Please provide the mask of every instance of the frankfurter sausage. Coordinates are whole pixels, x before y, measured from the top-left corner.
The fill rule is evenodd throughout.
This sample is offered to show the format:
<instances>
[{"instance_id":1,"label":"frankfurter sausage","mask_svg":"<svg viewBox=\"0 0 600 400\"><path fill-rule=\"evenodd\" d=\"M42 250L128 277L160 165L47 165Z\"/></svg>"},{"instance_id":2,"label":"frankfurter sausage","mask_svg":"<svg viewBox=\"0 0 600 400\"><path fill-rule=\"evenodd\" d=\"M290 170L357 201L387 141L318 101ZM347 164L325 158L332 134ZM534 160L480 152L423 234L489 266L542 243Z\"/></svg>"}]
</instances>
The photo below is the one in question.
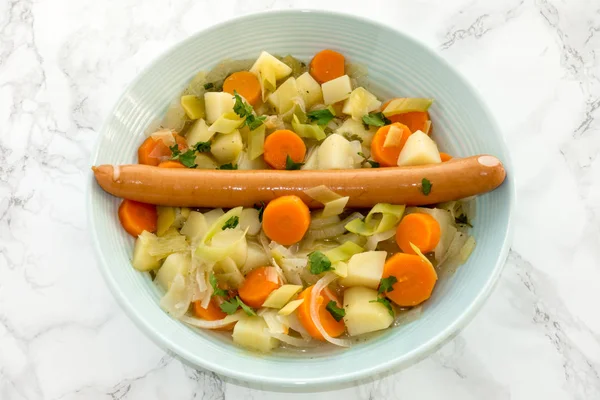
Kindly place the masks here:
<instances>
[{"instance_id":1,"label":"frankfurter sausage","mask_svg":"<svg viewBox=\"0 0 600 400\"><path fill-rule=\"evenodd\" d=\"M304 190L323 184L342 196L349 196L348 207L367 208L381 202L412 205L425 205L460 199L490 191L496 188L505 180L506 171L498 158L487 155L480 155L459 159L453 159L444 163L419 166L371 169L325 170L316 171L308 170L283 171L279 170L248 170L240 171L161 168L145 165L124 165L120 166L104 165L92 167L98 184L107 192L115 196L151 204L170 206L225 208L241 206L250 207L262 201L267 202L283 195L296 194L311 208L318 208L323 206L304 194ZM423 193L422 182L424 178L431 182L431 189L428 195Z\"/></svg>"}]
</instances>

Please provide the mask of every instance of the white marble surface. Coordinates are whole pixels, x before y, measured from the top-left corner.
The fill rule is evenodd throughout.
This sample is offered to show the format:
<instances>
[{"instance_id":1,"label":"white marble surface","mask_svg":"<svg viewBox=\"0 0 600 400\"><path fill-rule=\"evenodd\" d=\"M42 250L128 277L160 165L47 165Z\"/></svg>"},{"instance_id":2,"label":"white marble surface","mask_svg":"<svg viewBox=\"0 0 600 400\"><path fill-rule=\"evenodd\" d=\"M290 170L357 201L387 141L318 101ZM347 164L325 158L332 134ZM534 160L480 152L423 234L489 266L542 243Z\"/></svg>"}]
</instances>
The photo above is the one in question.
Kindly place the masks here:
<instances>
[{"instance_id":1,"label":"white marble surface","mask_svg":"<svg viewBox=\"0 0 600 400\"><path fill-rule=\"evenodd\" d=\"M306 7L352 12L394 26L415 36L442 54L479 87L498 117L512 152L518 191L514 246L499 284L484 308L459 336L433 356L415 366L381 380L369 380L352 387L311 394L286 394L289 399L600 399L600 137L600 3L596 0L373 0L366 2L307 0L202 1L82 0L0 0L0 399L92 399L280 399L284 395L223 381L213 374L193 370L159 349L139 332L118 307L100 277L86 227L84 186L90 153L101 123L122 90L148 62L174 43L203 28L234 16L267 9Z\"/></svg>"}]
</instances>

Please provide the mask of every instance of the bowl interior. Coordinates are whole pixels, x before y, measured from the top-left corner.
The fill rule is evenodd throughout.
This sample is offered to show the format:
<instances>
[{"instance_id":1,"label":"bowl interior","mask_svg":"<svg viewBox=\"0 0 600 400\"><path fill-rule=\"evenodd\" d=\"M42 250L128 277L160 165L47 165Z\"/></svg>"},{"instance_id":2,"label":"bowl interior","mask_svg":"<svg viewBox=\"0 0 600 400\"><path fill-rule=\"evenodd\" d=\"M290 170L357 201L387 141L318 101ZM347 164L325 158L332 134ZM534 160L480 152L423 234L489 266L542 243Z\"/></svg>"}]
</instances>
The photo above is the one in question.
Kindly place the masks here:
<instances>
[{"instance_id":1,"label":"bowl interior","mask_svg":"<svg viewBox=\"0 0 600 400\"><path fill-rule=\"evenodd\" d=\"M389 28L354 17L320 12L285 11L252 15L224 23L191 37L160 57L131 84L119 100L103 128L92 161L93 165L136 163L136 151L149 124L164 114L168 105L197 71L209 69L224 58L253 59L263 50L282 55L290 54L307 61L320 49L331 48L342 52L349 61L368 65L371 88L379 97L405 96L431 97L436 99L430 110L436 140L441 149L457 156L487 153L496 155L508 165L508 155L500 133L490 114L470 85L438 56L413 40ZM481 305L499 275L508 249L509 219L513 201L513 186L510 170L506 181L499 189L476 199L477 214L473 231L477 246L469 261L454 274L440 279L433 296L423 308L423 315L413 322L387 331L370 340L343 351L327 347L311 353L257 355L237 348L221 335L189 328L165 314L158 305L160 294L147 274L137 272L130 265L133 241L120 227L117 215L119 200L107 194L91 181L89 193L89 211L90 225L101 261L100 267L112 291L132 319L157 342L194 364L237 379L277 385L312 385L348 381L395 366L408 365L426 356L467 322Z\"/></svg>"}]
</instances>

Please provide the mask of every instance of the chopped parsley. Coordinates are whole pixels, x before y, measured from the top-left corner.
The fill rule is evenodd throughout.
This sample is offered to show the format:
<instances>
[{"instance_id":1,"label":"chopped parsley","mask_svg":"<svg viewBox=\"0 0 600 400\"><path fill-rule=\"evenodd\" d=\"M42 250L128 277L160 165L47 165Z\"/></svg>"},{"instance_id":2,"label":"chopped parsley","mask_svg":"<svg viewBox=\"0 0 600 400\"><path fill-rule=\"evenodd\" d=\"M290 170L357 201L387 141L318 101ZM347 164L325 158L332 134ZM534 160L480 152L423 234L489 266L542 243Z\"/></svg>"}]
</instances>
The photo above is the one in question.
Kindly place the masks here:
<instances>
[{"instance_id":1,"label":"chopped parsley","mask_svg":"<svg viewBox=\"0 0 600 400\"><path fill-rule=\"evenodd\" d=\"M238 166L231 163L226 163L228 164L224 164L218 167L217 169L222 170L237 170L238 168Z\"/></svg>"},{"instance_id":2,"label":"chopped parsley","mask_svg":"<svg viewBox=\"0 0 600 400\"><path fill-rule=\"evenodd\" d=\"M212 272L209 277L209 281L213 289L213 296L227 296L228 292L224 290L219 288L217 279Z\"/></svg>"},{"instance_id":3,"label":"chopped parsley","mask_svg":"<svg viewBox=\"0 0 600 400\"><path fill-rule=\"evenodd\" d=\"M342 308L338 307L336 302L332 300L326 305L326 309L331 315L335 320L339 322L345 315L345 311L344 308Z\"/></svg>"},{"instance_id":4,"label":"chopped parsley","mask_svg":"<svg viewBox=\"0 0 600 400\"><path fill-rule=\"evenodd\" d=\"M172 155L171 160L176 160L181 162L185 167L190 168L194 168L198 165L195 163L195 151L192 149L186 150L188 151L182 153L179 149L179 145L177 143L172 146L168 148L172 151Z\"/></svg>"},{"instance_id":5,"label":"chopped parsley","mask_svg":"<svg viewBox=\"0 0 600 400\"><path fill-rule=\"evenodd\" d=\"M370 303L380 303L385 306L388 310L389 314L393 317L394 317L394 311L390 302L387 298L381 297L379 297L375 300L371 300Z\"/></svg>"},{"instance_id":6,"label":"chopped parsley","mask_svg":"<svg viewBox=\"0 0 600 400\"><path fill-rule=\"evenodd\" d=\"M466 225L472 228L473 226L469 221L467 215L463 213L457 217L455 217L455 223L458 224L462 225Z\"/></svg>"},{"instance_id":7,"label":"chopped parsley","mask_svg":"<svg viewBox=\"0 0 600 400\"><path fill-rule=\"evenodd\" d=\"M193 147L195 151L199 153L210 152L211 148L211 142L209 141L205 142L200 142L196 143Z\"/></svg>"},{"instance_id":8,"label":"chopped parsley","mask_svg":"<svg viewBox=\"0 0 600 400\"><path fill-rule=\"evenodd\" d=\"M380 164L378 162L374 161L368 159L363 152L358 152L357 154L362 157L363 157L363 161L361 162L361 166L363 166L367 163L369 163L372 169L373 168L379 168L380 166Z\"/></svg>"},{"instance_id":9,"label":"chopped parsley","mask_svg":"<svg viewBox=\"0 0 600 400\"><path fill-rule=\"evenodd\" d=\"M389 276L389 277L381 279L380 284L378 291L379 295L385 292L390 292L394 290L393 285L398 282L397 278L394 276Z\"/></svg>"},{"instance_id":10,"label":"chopped parsley","mask_svg":"<svg viewBox=\"0 0 600 400\"><path fill-rule=\"evenodd\" d=\"M422 193L427 196L428 195L430 194L432 188L432 184L427 178L423 178L421 184L422 182Z\"/></svg>"},{"instance_id":11,"label":"chopped parsley","mask_svg":"<svg viewBox=\"0 0 600 400\"><path fill-rule=\"evenodd\" d=\"M343 133L343 136L349 141L358 141L361 143L363 143L363 141L362 137L357 134L354 133L352 134L345 132L347 133Z\"/></svg>"},{"instance_id":12,"label":"chopped parsley","mask_svg":"<svg viewBox=\"0 0 600 400\"><path fill-rule=\"evenodd\" d=\"M285 169L288 170L298 170L305 164L303 163L297 163L293 161L293 160L288 153L286 160L286 165Z\"/></svg>"},{"instance_id":13,"label":"chopped parsley","mask_svg":"<svg viewBox=\"0 0 600 400\"><path fill-rule=\"evenodd\" d=\"M205 83L204 85L204 89L207 90L212 89L214 87L214 83L210 82L209 83Z\"/></svg>"},{"instance_id":14,"label":"chopped parsley","mask_svg":"<svg viewBox=\"0 0 600 400\"><path fill-rule=\"evenodd\" d=\"M331 262L322 252L318 251L314 251L308 255L310 272L315 275L317 275L327 271L332 270Z\"/></svg>"},{"instance_id":15,"label":"chopped parsley","mask_svg":"<svg viewBox=\"0 0 600 400\"><path fill-rule=\"evenodd\" d=\"M328 109L323 109L321 110L317 110L311 111L307 113L307 117L310 122L315 122L316 120L317 125L326 125L334 118L334 114Z\"/></svg>"},{"instance_id":16,"label":"chopped parsley","mask_svg":"<svg viewBox=\"0 0 600 400\"><path fill-rule=\"evenodd\" d=\"M233 109L236 114L240 117L246 119L242 125L242 126L247 125L250 130L254 130L260 126L265 121L266 117L264 116L256 117L253 113L253 108L251 105L244 102L239 94L235 90L234 92L235 103Z\"/></svg>"},{"instance_id":17,"label":"chopped parsley","mask_svg":"<svg viewBox=\"0 0 600 400\"><path fill-rule=\"evenodd\" d=\"M262 222L265 205L264 200L263 202L262 200L260 204L255 204L254 207L257 211L258 209L258 216L259 222Z\"/></svg>"},{"instance_id":18,"label":"chopped parsley","mask_svg":"<svg viewBox=\"0 0 600 400\"><path fill-rule=\"evenodd\" d=\"M385 116L382 112L377 112L379 113L370 113L362 117L362 120L364 124L372 126L381 127L385 125L391 124L391 121L387 118Z\"/></svg>"},{"instance_id":19,"label":"chopped parsley","mask_svg":"<svg viewBox=\"0 0 600 400\"><path fill-rule=\"evenodd\" d=\"M228 219L224 225L222 226L222 230L230 229L234 229L239 223L239 217L237 216L232 216L232 217Z\"/></svg>"},{"instance_id":20,"label":"chopped parsley","mask_svg":"<svg viewBox=\"0 0 600 400\"><path fill-rule=\"evenodd\" d=\"M220 306L221 310L227 314L230 315L234 314L237 310L241 307L246 314L250 316L256 316L255 312L252 308L248 306L237 296L236 297L224 302Z\"/></svg>"},{"instance_id":21,"label":"chopped parsley","mask_svg":"<svg viewBox=\"0 0 600 400\"><path fill-rule=\"evenodd\" d=\"M256 117L253 115L251 115L247 117L245 122L248 127L250 130L254 130L258 128L261 124L263 124L266 119L266 116L262 116Z\"/></svg>"}]
</instances>

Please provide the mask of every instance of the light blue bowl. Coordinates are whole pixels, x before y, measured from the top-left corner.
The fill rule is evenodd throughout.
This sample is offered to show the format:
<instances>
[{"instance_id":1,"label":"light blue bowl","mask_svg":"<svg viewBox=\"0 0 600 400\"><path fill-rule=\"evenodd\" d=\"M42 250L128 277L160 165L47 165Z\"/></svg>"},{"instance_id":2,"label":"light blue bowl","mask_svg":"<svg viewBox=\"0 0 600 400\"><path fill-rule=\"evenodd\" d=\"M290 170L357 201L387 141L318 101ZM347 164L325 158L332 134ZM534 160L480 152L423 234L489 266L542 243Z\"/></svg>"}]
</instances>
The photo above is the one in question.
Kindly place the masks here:
<instances>
[{"instance_id":1,"label":"light blue bowl","mask_svg":"<svg viewBox=\"0 0 600 400\"><path fill-rule=\"evenodd\" d=\"M117 215L119 200L103 192L90 175L88 198L90 227L100 260L100 267L109 287L132 320L155 342L193 364L236 379L276 386L319 386L352 381L391 369L409 366L437 349L470 321L489 295L501 272L509 247L511 213L514 207L514 185L507 151L501 134L490 112L472 86L439 56L413 39L380 24L351 16L316 11L285 11L251 15L226 22L199 33L177 45L154 62L126 89L103 127L92 160L93 165L136 163L136 152L148 124L163 115L169 102L176 97L196 72L209 69L223 58L247 59L256 57L263 50L276 54L290 54L307 61L319 50L329 48L341 51L349 61L367 64L373 91L381 97L404 96L432 97L436 99L430 110L436 139L441 148L457 157L486 153L498 156L505 164L508 173L505 183L498 189L477 199L474 234L477 246L469 261L452 276L441 279L418 320L387 331L377 337L346 350L328 348L309 354L272 354L259 356L237 348L224 335L192 329L165 314L158 305L160 294L148 275L134 270L130 263L133 241L120 226Z\"/></svg>"}]
</instances>

